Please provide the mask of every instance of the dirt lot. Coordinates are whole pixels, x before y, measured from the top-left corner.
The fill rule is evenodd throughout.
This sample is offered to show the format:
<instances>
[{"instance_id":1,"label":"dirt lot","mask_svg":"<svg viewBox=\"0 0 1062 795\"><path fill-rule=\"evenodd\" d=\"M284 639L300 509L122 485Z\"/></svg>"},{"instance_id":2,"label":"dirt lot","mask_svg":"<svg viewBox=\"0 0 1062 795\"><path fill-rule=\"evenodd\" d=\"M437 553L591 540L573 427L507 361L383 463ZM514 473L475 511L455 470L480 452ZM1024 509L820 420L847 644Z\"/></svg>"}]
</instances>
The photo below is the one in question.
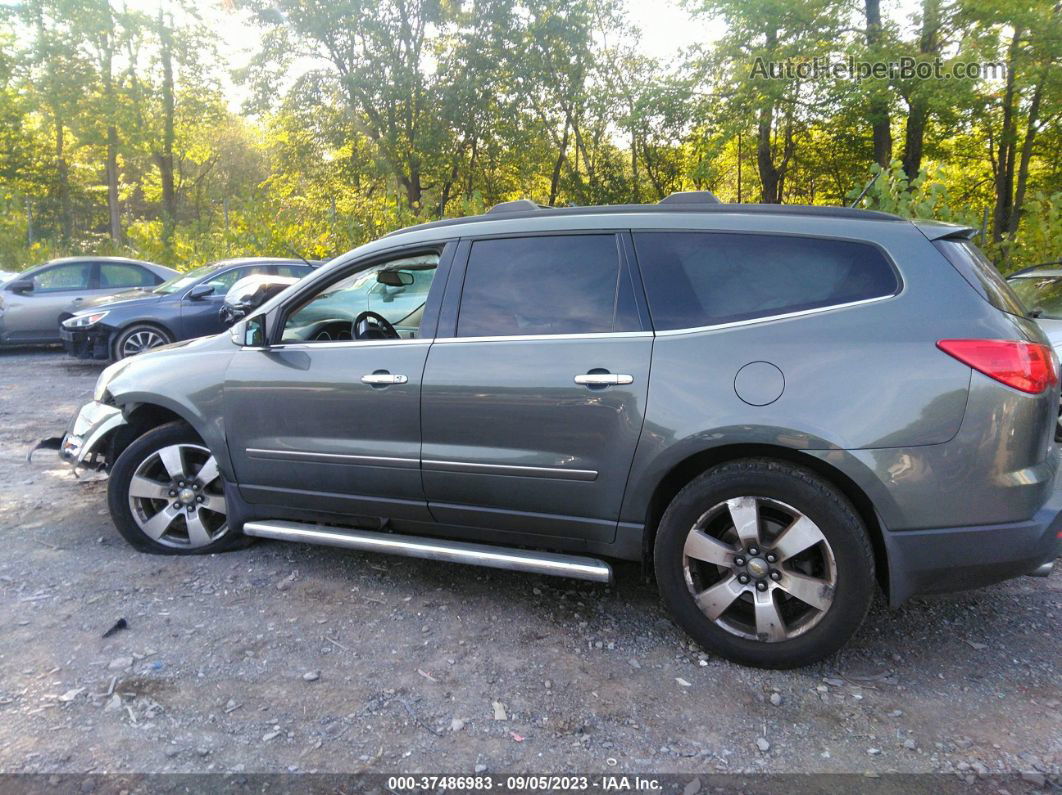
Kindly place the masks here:
<instances>
[{"instance_id":1,"label":"dirt lot","mask_svg":"<svg viewBox=\"0 0 1062 795\"><path fill-rule=\"evenodd\" d=\"M109 771L666 772L945 772L968 778L1023 772L1019 787L1050 786L1062 767L1062 678L1059 674L1062 572L941 599L914 601L895 613L878 604L849 649L827 663L796 672L760 672L721 662L690 646L661 610L654 588L641 580L638 566L619 565L615 587L280 543L260 543L244 550L212 557L170 558L137 554L114 532L106 512L104 482L78 482L47 450L30 466L24 456L35 440L60 432L78 406L89 399L99 366L71 361L57 351L0 351L0 771L8 773ZM103 633L122 617L129 627L104 640Z\"/></svg>"}]
</instances>

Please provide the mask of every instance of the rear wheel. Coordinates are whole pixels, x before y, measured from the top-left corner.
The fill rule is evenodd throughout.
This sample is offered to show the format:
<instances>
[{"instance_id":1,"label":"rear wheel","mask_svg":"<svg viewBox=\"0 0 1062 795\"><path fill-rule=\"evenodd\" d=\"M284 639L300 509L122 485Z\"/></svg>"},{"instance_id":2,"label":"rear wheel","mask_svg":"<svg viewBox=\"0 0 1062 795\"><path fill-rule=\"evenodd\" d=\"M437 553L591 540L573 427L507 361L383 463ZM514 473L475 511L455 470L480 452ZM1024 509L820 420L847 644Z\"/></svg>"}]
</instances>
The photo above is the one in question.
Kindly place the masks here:
<instances>
[{"instance_id":1,"label":"rear wheel","mask_svg":"<svg viewBox=\"0 0 1062 795\"><path fill-rule=\"evenodd\" d=\"M663 599L676 621L703 647L735 662L766 668L791 668L815 662L839 650L857 630L872 601L875 580L873 555L866 530L848 500L829 484L805 468L774 460L753 459L731 462L709 470L687 485L672 501L661 520L655 546L655 570Z\"/></svg>"},{"instance_id":2,"label":"rear wheel","mask_svg":"<svg viewBox=\"0 0 1062 795\"><path fill-rule=\"evenodd\" d=\"M121 535L138 550L161 554L200 554L220 551L234 544L237 536L229 527L222 481L216 459L192 430L182 423L170 423L147 432L129 445L118 458L110 472L108 498L111 516Z\"/></svg>"},{"instance_id":3,"label":"rear wheel","mask_svg":"<svg viewBox=\"0 0 1062 795\"><path fill-rule=\"evenodd\" d=\"M172 336L162 328L147 324L136 324L121 331L114 344L113 353L113 359L118 360L173 342Z\"/></svg>"}]
</instances>

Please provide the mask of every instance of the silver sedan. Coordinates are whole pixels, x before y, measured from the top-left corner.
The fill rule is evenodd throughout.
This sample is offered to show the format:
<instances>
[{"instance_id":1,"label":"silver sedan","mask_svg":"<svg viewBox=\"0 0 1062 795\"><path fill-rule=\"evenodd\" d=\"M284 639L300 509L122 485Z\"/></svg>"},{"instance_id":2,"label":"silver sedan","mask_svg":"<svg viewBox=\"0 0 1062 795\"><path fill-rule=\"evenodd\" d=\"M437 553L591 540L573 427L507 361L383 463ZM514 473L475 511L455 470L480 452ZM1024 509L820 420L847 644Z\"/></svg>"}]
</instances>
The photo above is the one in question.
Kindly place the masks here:
<instances>
[{"instance_id":1,"label":"silver sedan","mask_svg":"<svg viewBox=\"0 0 1062 795\"><path fill-rule=\"evenodd\" d=\"M60 342L59 325L62 316L75 311L78 305L87 299L130 290L149 289L179 274L176 270L156 264L127 258L85 256L56 259L0 280L0 344L43 344Z\"/></svg>"}]
</instances>

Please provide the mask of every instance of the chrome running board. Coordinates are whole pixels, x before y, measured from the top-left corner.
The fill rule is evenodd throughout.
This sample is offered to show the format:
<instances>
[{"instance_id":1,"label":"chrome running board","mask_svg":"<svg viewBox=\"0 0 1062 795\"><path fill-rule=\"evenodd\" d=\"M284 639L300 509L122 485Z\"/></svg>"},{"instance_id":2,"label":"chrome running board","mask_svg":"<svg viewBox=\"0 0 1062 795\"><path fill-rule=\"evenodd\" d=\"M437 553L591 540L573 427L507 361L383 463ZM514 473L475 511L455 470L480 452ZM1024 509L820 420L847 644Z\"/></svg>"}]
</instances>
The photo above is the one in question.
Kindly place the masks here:
<instances>
[{"instance_id":1,"label":"chrome running board","mask_svg":"<svg viewBox=\"0 0 1062 795\"><path fill-rule=\"evenodd\" d=\"M245 522L243 529L245 535L277 540L324 545L404 556L572 578L604 583L612 582L612 568L603 561L587 557L492 546L466 542L410 536L354 529L339 529L320 525L278 520Z\"/></svg>"}]
</instances>

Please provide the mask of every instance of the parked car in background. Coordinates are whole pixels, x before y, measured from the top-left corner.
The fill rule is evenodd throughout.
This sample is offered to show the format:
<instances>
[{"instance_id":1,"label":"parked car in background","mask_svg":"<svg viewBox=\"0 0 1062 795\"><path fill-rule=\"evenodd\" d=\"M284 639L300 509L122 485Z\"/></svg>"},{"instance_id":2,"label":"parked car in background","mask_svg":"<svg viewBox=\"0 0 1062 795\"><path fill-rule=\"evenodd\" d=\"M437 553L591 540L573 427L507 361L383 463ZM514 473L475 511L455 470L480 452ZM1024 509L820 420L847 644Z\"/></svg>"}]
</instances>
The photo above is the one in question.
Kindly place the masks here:
<instances>
[{"instance_id":1,"label":"parked car in background","mask_svg":"<svg viewBox=\"0 0 1062 795\"><path fill-rule=\"evenodd\" d=\"M355 249L272 299L226 333L148 353L105 369L63 438L46 442L71 464L110 470L108 505L117 530L138 550L160 554L211 554L239 543L241 534L609 582L612 558L640 561L651 570L673 619L707 650L745 664L776 668L808 664L835 652L857 631L879 586L895 606L914 595L969 588L1027 574L1048 575L1061 545L1062 493L1055 488L1060 454L1052 435L1059 399L1058 360L1016 296L970 242L974 229L846 208L719 204L710 196L678 194L652 206L542 208L526 200L502 204L482 216L423 224ZM364 303L364 286L416 286L420 275L421 304L394 322Z\"/></svg>"},{"instance_id":2,"label":"parked car in background","mask_svg":"<svg viewBox=\"0 0 1062 795\"><path fill-rule=\"evenodd\" d=\"M60 342L60 320L71 313L70 306L77 307L121 291L130 291L137 296L180 274L174 269L148 262L124 258L83 256L57 259L14 275L0 285L0 344L44 344Z\"/></svg>"},{"instance_id":3,"label":"parked car in background","mask_svg":"<svg viewBox=\"0 0 1062 795\"><path fill-rule=\"evenodd\" d=\"M219 319L224 326L228 327L249 314L253 310L298 281L296 277L289 277L269 275L253 275L242 278L231 287L226 294L219 312Z\"/></svg>"},{"instance_id":4,"label":"parked car in background","mask_svg":"<svg viewBox=\"0 0 1062 795\"><path fill-rule=\"evenodd\" d=\"M301 260L263 257L248 257L215 262L176 276L148 292L134 291L85 302L78 310L61 321L60 336L67 352L79 358L120 359L176 341L220 333L225 327L219 317L219 310L227 291L240 279L255 274L291 277L301 277L311 272L316 263Z\"/></svg>"},{"instance_id":5,"label":"parked car in background","mask_svg":"<svg viewBox=\"0 0 1062 795\"><path fill-rule=\"evenodd\" d=\"M1048 336L1056 350L1062 349L1062 260L1028 267L1009 276L1007 281L1024 305Z\"/></svg>"},{"instance_id":6,"label":"parked car in background","mask_svg":"<svg viewBox=\"0 0 1062 795\"><path fill-rule=\"evenodd\" d=\"M1062 356L1062 260L1028 267L1008 277L1007 281L1031 315L1046 334L1058 356ZM1056 430L1056 440L1062 442L1062 405L1060 405L1059 421Z\"/></svg>"},{"instance_id":7,"label":"parked car in background","mask_svg":"<svg viewBox=\"0 0 1062 795\"><path fill-rule=\"evenodd\" d=\"M0 287L9 280L16 276L18 272L12 271L0 270Z\"/></svg>"}]
</instances>

